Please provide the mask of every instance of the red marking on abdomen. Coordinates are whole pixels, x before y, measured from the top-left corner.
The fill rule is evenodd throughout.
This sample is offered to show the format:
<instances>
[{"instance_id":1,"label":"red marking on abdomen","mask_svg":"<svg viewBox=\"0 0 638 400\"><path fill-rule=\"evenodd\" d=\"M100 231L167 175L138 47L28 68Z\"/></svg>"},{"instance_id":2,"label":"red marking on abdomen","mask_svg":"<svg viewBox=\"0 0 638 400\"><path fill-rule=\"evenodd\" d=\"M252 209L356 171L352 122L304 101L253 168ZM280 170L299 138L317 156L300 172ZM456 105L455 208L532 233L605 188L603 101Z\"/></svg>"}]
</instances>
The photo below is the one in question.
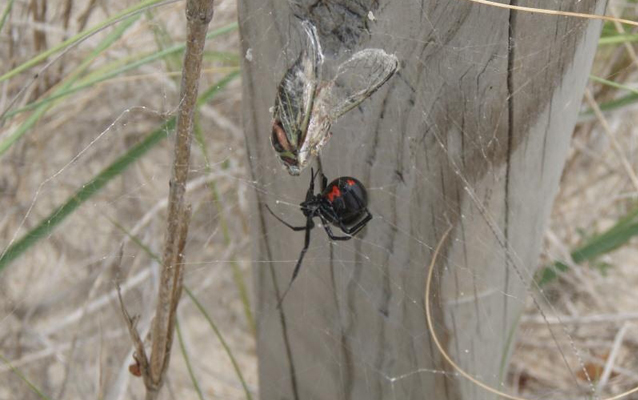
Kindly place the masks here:
<instances>
[{"instance_id":1,"label":"red marking on abdomen","mask_svg":"<svg viewBox=\"0 0 638 400\"><path fill-rule=\"evenodd\" d=\"M349 185L347 186L353 186L355 185L355 181L351 179L350 179L345 182Z\"/></svg>"},{"instance_id":2,"label":"red marking on abdomen","mask_svg":"<svg viewBox=\"0 0 638 400\"><path fill-rule=\"evenodd\" d=\"M341 192L337 185L333 186L331 192L327 194L327 197L330 202L333 202L335 198L337 198L341 196Z\"/></svg>"}]
</instances>

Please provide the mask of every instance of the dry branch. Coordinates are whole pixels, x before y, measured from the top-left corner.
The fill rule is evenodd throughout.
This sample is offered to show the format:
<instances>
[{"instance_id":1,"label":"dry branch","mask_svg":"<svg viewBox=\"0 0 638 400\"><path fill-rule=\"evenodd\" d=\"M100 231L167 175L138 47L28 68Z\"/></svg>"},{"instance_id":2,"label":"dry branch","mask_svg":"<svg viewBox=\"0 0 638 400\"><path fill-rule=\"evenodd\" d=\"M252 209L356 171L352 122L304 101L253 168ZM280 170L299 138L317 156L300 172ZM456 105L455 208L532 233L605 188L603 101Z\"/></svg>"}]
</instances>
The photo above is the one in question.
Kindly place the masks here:
<instances>
[{"instance_id":1,"label":"dry branch","mask_svg":"<svg viewBox=\"0 0 638 400\"><path fill-rule=\"evenodd\" d=\"M141 340L134 325L134 321L122 307L130 333L136 347L136 362L144 379L147 400L156 399L163 385L165 373L168 368L175 324L176 311L182 291L184 253L191 211L190 206L185 203L186 184L188 176L193 126L206 33L213 14L213 0L188 0L186 6L187 30L187 39L180 94L180 103L177 119L172 175L169 186L168 213L157 307L151 331L152 340L150 361L146 356Z\"/></svg>"}]
</instances>

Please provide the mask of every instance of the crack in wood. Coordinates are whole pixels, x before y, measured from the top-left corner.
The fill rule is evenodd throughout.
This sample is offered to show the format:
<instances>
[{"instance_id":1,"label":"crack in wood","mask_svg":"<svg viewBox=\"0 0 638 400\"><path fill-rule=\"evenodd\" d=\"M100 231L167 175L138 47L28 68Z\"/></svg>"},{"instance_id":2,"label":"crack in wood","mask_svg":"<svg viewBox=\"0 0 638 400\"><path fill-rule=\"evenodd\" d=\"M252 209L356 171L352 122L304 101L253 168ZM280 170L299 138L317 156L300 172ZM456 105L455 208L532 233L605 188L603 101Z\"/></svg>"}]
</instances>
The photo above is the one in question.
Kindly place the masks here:
<instances>
[{"instance_id":1,"label":"crack in wood","mask_svg":"<svg viewBox=\"0 0 638 400\"><path fill-rule=\"evenodd\" d=\"M292 392L295 400L299 400L298 386L295 367L292 353L291 344L289 339L286 318L282 307L279 312L283 343L288 361ZM275 293L279 296L280 291L277 284L272 253L268 240L263 240L266 253L266 259L270 261L268 265ZM249 93L255 93L253 78L255 75L252 71L252 64L246 64L244 67L243 81L246 86ZM249 108L252 121L251 127L253 131L257 131L256 122L260 120L257 115L258 108L256 104L252 104L257 100L252 96L247 96L251 104ZM259 224L258 229L262 238L268 238L268 233L264 216L263 207L258 207ZM249 166L252 181L258 180L255 174L257 170L252 163L253 158L251 156L250 146L247 144L246 149ZM263 204L260 192L256 190L255 194L258 204ZM263 159L260 150L265 146L257 146L257 159ZM269 304L265 302L262 304Z\"/></svg>"},{"instance_id":2,"label":"crack in wood","mask_svg":"<svg viewBox=\"0 0 638 400\"><path fill-rule=\"evenodd\" d=\"M510 265L509 246L510 200L509 202L510 192L511 164L512 160L514 128L514 88L515 34L516 16L518 11L510 10L509 13L508 38L507 79L507 89L508 97L507 101L508 113L507 143L506 156L506 171L504 201L504 238L505 264L503 294L503 336L502 343L507 343L507 323L509 292L510 269L513 265ZM517 5L517 0L511 0L510 5Z\"/></svg>"}]
</instances>

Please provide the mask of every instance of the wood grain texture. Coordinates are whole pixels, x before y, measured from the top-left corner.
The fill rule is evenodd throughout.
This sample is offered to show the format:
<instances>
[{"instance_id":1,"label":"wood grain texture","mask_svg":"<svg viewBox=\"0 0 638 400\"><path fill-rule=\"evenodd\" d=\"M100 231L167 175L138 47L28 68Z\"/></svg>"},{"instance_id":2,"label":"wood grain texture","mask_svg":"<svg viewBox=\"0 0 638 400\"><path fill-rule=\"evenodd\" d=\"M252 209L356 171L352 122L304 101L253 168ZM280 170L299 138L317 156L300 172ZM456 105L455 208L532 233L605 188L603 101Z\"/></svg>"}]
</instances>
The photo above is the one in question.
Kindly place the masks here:
<instances>
[{"instance_id":1,"label":"wood grain texture","mask_svg":"<svg viewBox=\"0 0 638 400\"><path fill-rule=\"evenodd\" d=\"M438 332L453 359L475 377L495 387L502 383L516 321L528 294L529 280L537 264L542 236L557 188L600 30L600 23L569 18L534 15L477 5L464 1L320 1L242 0L239 7L243 52L252 54L243 64L244 124L252 178L255 183L254 247L261 399L482 399L490 396L448 369L435 349L426 326L423 303L426 268L440 235L450 224L454 226L453 238L437 264L435 298ZM322 230L316 228L300 275L279 312L276 298L287 285L303 242L303 234L290 231L265 212L264 203L270 204L280 216L299 226L304 220L298 208L308 186L309 170L298 177L289 176L278 164L270 144L271 114L277 83L299 53L301 40L298 17L311 20L317 27L326 56L325 76L352 52L376 46L399 57L401 71L367 101L332 125L333 138L323 151L321 161L329 180L344 175L356 176L368 187L374 220L351 242L330 244ZM603 12L604 2L584 1L564 3L565 11Z\"/></svg>"}]
</instances>

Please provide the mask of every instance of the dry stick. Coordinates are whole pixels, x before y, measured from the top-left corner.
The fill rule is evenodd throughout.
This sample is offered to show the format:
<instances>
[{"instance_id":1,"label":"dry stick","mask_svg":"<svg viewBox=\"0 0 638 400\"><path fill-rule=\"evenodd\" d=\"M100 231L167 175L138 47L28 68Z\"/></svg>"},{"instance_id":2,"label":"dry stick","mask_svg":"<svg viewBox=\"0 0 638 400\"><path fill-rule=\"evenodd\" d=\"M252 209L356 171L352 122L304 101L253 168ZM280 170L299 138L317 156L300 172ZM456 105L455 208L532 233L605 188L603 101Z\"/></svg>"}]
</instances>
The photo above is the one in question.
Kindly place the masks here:
<instances>
[{"instance_id":1,"label":"dry stick","mask_svg":"<svg viewBox=\"0 0 638 400\"><path fill-rule=\"evenodd\" d=\"M165 344L165 354L162 367L162 374L168 369L170 354L175 328L177 307L182 294L183 282L184 249L186 242L191 213L191 206L187 205L180 221L180 226L178 227L177 246L177 251L174 255L174 264L173 280L174 284L172 289L170 307L168 318L169 327L166 329L167 337Z\"/></svg>"},{"instance_id":2,"label":"dry stick","mask_svg":"<svg viewBox=\"0 0 638 400\"><path fill-rule=\"evenodd\" d=\"M534 13L550 15L574 17L586 19L598 20L616 22L634 26L638 26L638 22L626 19L612 17L604 15L579 13L575 12L562 11L538 8L512 5L500 3L488 0L468 0L475 3L477 3L494 7Z\"/></svg>"},{"instance_id":3,"label":"dry stick","mask_svg":"<svg viewBox=\"0 0 638 400\"><path fill-rule=\"evenodd\" d=\"M150 364L150 377L153 385L147 387L146 400L155 399L162 385L164 375L168 365L174 327L175 312L181 291L183 264L183 247L185 243L190 211L184 204L184 194L188 175L193 126L193 120L197 99L199 79L207 29L213 15L213 0L188 0L186 6L187 28L187 40L180 95L181 103L177 118L175 147L172 176L170 181L168 219L157 307L152 330L153 343Z\"/></svg>"},{"instance_id":4,"label":"dry stick","mask_svg":"<svg viewBox=\"0 0 638 400\"><path fill-rule=\"evenodd\" d=\"M182 289L184 256L183 252L186 241L191 208L185 204L184 196L188 175L193 126L193 120L196 104L206 33L213 14L213 0L188 0L186 5L187 37L180 96L181 100L177 118L172 176L169 184L168 217L156 313L151 331L152 343L150 360L145 356L144 349L132 319L128 316L124 307L122 311L127 318L130 332L136 347L136 359L146 387L146 400L156 399L164 381L164 377L169 363L175 320L175 313Z\"/></svg>"},{"instance_id":5,"label":"dry stick","mask_svg":"<svg viewBox=\"0 0 638 400\"><path fill-rule=\"evenodd\" d=\"M148 379L150 378L148 360L145 350L143 341L138 332L136 325L139 318L130 316L124 305L121 293L121 288L118 281L116 283L116 288L122 313L125 319L130 336L134 343L135 350L134 354L134 358L136 362L136 366L143 377L146 386L152 385L152 382Z\"/></svg>"},{"instance_id":6,"label":"dry stick","mask_svg":"<svg viewBox=\"0 0 638 400\"><path fill-rule=\"evenodd\" d=\"M619 352L623 344L623 340L628 328L629 328L629 324L625 322L617 333L613 343L611 351L608 357L604 367L603 372L597 385L597 390L600 392L605 385L607 384L609 379Z\"/></svg>"}]
</instances>

